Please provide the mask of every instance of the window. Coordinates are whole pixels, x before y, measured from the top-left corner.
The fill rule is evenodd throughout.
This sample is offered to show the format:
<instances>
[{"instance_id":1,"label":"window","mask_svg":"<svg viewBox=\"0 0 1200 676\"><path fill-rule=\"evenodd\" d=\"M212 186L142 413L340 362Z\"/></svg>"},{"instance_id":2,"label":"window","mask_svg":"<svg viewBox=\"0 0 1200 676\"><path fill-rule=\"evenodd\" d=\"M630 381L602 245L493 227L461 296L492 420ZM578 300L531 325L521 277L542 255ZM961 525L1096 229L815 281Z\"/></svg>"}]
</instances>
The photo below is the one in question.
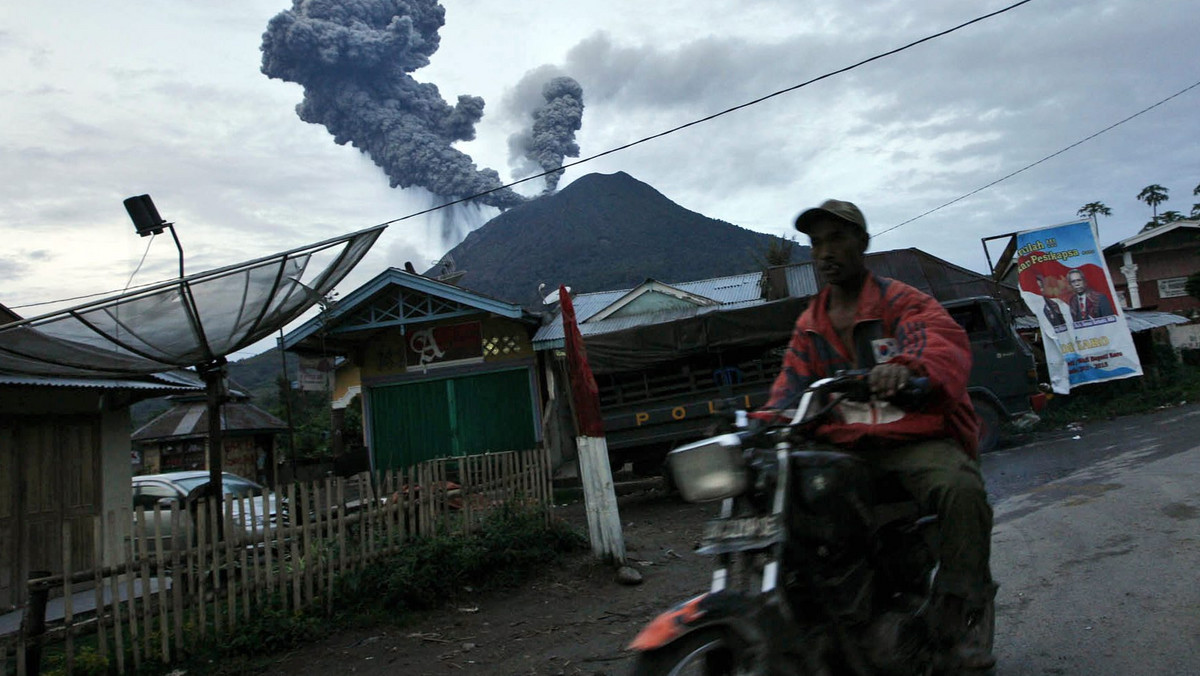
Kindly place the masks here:
<instances>
[{"instance_id":1,"label":"window","mask_svg":"<svg viewBox=\"0 0 1200 676\"><path fill-rule=\"evenodd\" d=\"M135 509L140 506L148 510L152 510L157 502L163 498L167 498L178 499L178 492L169 486L163 484L146 482L138 484L134 487L133 496L133 506Z\"/></svg>"},{"instance_id":2,"label":"window","mask_svg":"<svg viewBox=\"0 0 1200 676\"><path fill-rule=\"evenodd\" d=\"M1159 294L1159 298L1168 298L1183 297L1188 295L1185 289L1187 277L1177 277L1175 278L1161 279L1157 281Z\"/></svg>"}]
</instances>

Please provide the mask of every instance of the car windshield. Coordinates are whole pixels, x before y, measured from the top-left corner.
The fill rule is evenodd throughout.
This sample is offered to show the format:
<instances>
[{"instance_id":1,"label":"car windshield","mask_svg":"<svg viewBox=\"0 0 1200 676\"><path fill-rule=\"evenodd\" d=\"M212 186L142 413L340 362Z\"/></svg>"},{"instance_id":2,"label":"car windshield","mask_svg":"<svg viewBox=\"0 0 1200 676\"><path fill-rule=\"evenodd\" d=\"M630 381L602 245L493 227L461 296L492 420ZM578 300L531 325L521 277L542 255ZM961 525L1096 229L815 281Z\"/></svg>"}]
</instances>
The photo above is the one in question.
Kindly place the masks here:
<instances>
[{"instance_id":1,"label":"car windshield","mask_svg":"<svg viewBox=\"0 0 1200 676\"><path fill-rule=\"evenodd\" d=\"M222 479L223 493L239 498L258 496L262 494L262 487L255 483L239 477L226 475ZM195 488L208 483L209 478L205 476L175 479L174 483L183 488L186 492L191 493Z\"/></svg>"}]
</instances>

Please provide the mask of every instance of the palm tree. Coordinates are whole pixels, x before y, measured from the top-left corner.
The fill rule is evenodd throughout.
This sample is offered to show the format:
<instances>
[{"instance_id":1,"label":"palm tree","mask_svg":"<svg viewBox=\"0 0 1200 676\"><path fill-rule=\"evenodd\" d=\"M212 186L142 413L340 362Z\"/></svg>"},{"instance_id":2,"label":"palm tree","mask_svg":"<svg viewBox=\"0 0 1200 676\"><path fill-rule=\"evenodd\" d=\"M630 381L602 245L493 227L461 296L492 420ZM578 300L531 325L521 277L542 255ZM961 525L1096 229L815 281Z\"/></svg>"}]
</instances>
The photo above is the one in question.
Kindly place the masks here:
<instances>
[{"instance_id":1,"label":"palm tree","mask_svg":"<svg viewBox=\"0 0 1200 676\"><path fill-rule=\"evenodd\" d=\"M1160 224L1166 224L1182 220L1186 217L1180 212L1172 210L1170 211L1165 211L1159 216Z\"/></svg>"},{"instance_id":2,"label":"palm tree","mask_svg":"<svg viewBox=\"0 0 1200 676\"><path fill-rule=\"evenodd\" d=\"M1135 199L1146 203L1152 207L1153 216L1152 223L1158 224L1157 206L1163 202L1168 201L1168 189L1158 184L1152 184L1142 189Z\"/></svg>"},{"instance_id":3,"label":"palm tree","mask_svg":"<svg viewBox=\"0 0 1200 676\"><path fill-rule=\"evenodd\" d=\"M1096 215L1111 216L1112 212L1103 202L1091 202L1086 204L1077 211L1077 215L1081 217L1095 217Z\"/></svg>"}]
</instances>

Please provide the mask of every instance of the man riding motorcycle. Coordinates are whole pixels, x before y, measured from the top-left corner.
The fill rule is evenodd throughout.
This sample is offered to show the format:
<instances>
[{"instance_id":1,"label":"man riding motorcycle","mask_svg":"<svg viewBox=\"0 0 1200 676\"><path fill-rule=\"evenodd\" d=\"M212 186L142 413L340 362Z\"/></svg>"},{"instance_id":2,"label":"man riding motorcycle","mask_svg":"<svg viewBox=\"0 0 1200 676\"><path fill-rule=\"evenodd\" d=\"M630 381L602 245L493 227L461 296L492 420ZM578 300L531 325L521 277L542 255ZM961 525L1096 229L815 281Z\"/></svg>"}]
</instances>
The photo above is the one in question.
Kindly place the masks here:
<instances>
[{"instance_id":1,"label":"man riding motorcycle","mask_svg":"<svg viewBox=\"0 0 1200 676\"><path fill-rule=\"evenodd\" d=\"M851 451L882 471L893 474L927 513L937 513L940 537L940 566L935 577L939 599L940 632L954 663L946 666L961 669L989 669L996 661L982 637L990 628L981 627L983 607L996 593L989 566L992 515L979 466L977 450L979 422L965 388L972 365L968 336L934 298L902 282L872 275L863 263L869 239L865 218L853 203L829 199L820 206L802 212L795 222L796 229L810 237L814 264L825 286L799 318L765 409L782 409L811 383L846 369L870 369L869 382L875 401L839 403L836 417L815 430L819 439ZM885 401L914 376L928 378L933 393L921 410L904 411Z\"/></svg>"}]
</instances>

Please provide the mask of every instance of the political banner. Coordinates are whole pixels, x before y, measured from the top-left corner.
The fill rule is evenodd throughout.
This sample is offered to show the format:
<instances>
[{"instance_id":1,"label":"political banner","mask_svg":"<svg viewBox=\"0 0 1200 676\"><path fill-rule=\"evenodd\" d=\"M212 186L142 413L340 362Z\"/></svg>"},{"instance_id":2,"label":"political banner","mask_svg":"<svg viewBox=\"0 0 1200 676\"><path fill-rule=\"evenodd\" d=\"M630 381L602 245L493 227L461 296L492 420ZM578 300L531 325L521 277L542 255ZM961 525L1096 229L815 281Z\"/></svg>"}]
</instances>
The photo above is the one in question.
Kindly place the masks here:
<instances>
[{"instance_id":1,"label":"political banner","mask_svg":"<svg viewBox=\"0 0 1200 676\"><path fill-rule=\"evenodd\" d=\"M1019 288L1023 299L1040 323L1051 384L1054 392L1065 394L1074 386L1142 375L1142 370L1124 314L1113 290L1112 280L1099 247L1095 223L1090 219L1016 233L1016 251Z\"/></svg>"}]
</instances>

